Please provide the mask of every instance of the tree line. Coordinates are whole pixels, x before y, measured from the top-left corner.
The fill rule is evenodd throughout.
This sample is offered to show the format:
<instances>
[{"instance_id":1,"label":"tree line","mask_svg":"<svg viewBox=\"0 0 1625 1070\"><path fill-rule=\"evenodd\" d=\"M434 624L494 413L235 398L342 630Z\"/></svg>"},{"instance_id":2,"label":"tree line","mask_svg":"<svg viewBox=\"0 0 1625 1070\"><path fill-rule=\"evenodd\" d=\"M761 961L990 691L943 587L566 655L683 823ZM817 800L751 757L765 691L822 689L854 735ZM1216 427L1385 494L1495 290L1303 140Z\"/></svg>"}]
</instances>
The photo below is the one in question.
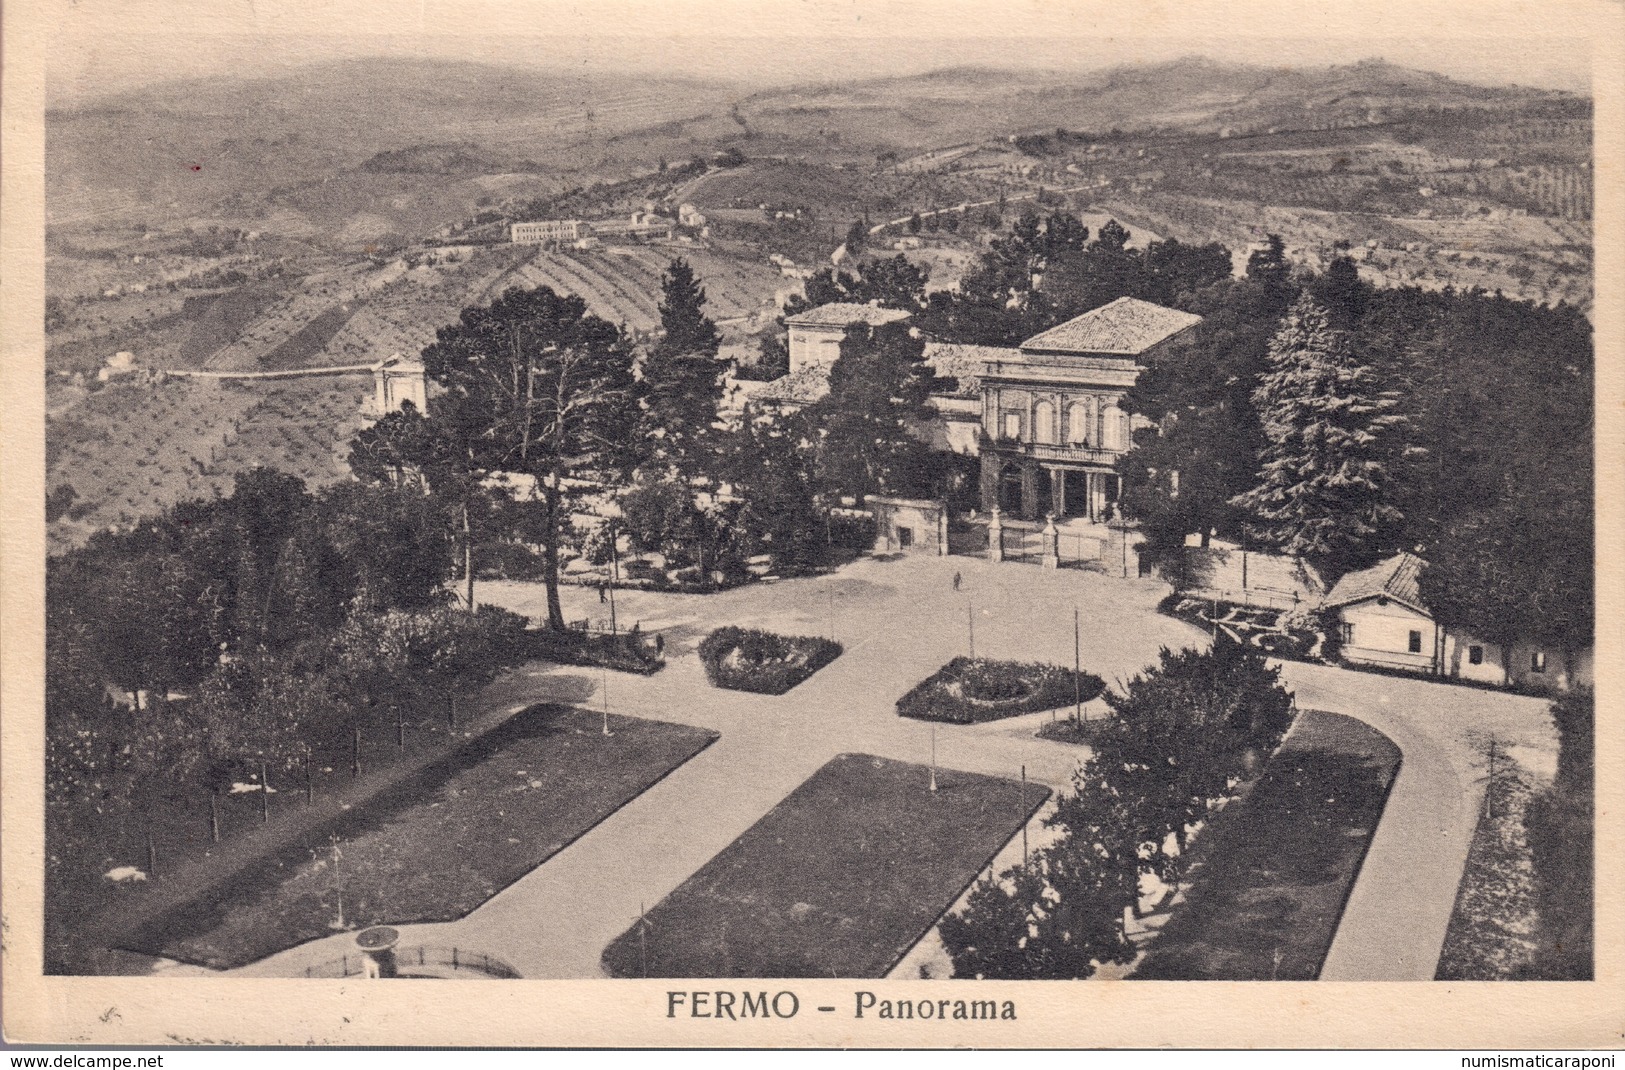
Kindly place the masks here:
<instances>
[{"instance_id":1,"label":"tree line","mask_svg":"<svg viewBox=\"0 0 1625 1070\"><path fill-rule=\"evenodd\" d=\"M1187 581L1185 539L1194 533L1301 556L1329 580L1403 550L1429 560L1422 591L1440 622L1501 646L1530 638L1573 651L1591 641L1593 611L1593 330L1581 309L1543 305L1476 290L1378 288L1362 280L1345 244L1322 272L1291 264L1276 234L1249 253L1245 274L1233 276L1230 249L1168 240L1130 249L1128 230L1110 220L1093 235L1074 215L1028 209L970 265L955 289L926 292L927 272L901 255L824 268L786 308L787 315L836 300L909 310L921 336L948 342L1009 346L1120 297L1129 296L1199 314L1204 321L1153 356L1123 404L1151 420L1120 464L1123 512L1141 525L1144 557L1177 584ZM764 364L787 367L782 339L776 331L763 345Z\"/></svg>"},{"instance_id":2,"label":"tree line","mask_svg":"<svg viewBox=\"0 0 1625 1070\"><path fill-rule=\"evenodd\" d=\"M1180 880L1189 836L1278 743L1293 719L1292 699L1259 652L1221 636L1209 651L1162 649L1159 663L1105 696L1112 712L1047 824L1058 832L1057 840L1011 869L980 879L971 890L965 909L944 919L939 929L958 977L1002 979L1084 979L1103 963L1130 963L1137 953L1126 931L1126 918L1139 915L1142 879L1151 878L1172 884Z\"/></svg>"}]
</instances>

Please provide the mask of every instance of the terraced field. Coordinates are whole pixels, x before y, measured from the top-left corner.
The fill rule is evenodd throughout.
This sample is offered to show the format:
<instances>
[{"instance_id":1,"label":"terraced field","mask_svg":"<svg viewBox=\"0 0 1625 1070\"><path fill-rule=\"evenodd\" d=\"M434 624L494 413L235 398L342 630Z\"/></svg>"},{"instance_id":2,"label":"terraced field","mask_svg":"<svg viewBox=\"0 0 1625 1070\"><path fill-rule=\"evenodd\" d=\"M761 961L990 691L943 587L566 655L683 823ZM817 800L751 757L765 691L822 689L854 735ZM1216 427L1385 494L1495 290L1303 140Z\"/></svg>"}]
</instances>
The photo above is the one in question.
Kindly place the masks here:
<instances>
[{"instance_id":1,"label":"terraced field","mask_svg":"<svg viewBox=\"0 0 1625 1070\"><path fill-rule=\"evenodd\" d=\"M688 261L707 293L707 310L717 322L741 318L772 307L773 295L783 281L777 270L764 263L759 265L704 249L672 250L664 247L638 246L576 251L541 252L518 272L527 285L547 285L558 291L581 296L595 314L638 331L650 331L659 324L660 279L672 259L680 256Z\"/></svg>"},{"instance_id":2,"label":"terraced field","mask_svg":"<svg viewBox=\"0 0 1625 1070\"><path fill-rule=\"evenodd\" d=\"M78 496L71 514L50 526L49 541L52 552L75 545L100 528L131 522L189 498L230 493L236 476L256 466L270 466L302 478L313 487L346 478L348 440L363 423L361 405L372 390L371 377L362 375L230 383L212 380L178 379L151 382L131 376L108 385L50 424L46 487L70 484Z\"/></svg>"}]
</instances>

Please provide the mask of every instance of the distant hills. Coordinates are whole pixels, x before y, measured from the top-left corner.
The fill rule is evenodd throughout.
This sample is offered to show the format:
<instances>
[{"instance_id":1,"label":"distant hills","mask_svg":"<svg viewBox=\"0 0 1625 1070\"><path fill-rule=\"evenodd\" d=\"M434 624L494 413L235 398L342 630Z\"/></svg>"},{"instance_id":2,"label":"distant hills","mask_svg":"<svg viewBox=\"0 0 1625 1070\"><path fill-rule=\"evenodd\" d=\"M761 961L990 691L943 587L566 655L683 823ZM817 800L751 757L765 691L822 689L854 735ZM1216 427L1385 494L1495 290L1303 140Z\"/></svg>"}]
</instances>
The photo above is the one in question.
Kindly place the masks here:
<instances>
[{"instance_id":1,"label":"distant hills","mask_svg":"<svg viewBox=\"0 0 1625 1070\"><path fill-rule=\"evenodd\" d=\"M830 164L1015 134L1055 130L1217 133L1367 124L1405 110L1527 106L1568 97L1554 91L1479 86L1374 60L1327 68L1271 68L1191 58L1082 74L959 67L910 76L742 93L723 81L552 72L458 61L377 58L310 65L273 78L212 77L150 86L47 112L47 206L53 227L122 220L207 220L268 227L310 238L341 231L351 239L389 230L408 232L491 198L502 173L521 174L499 192L538 195L733 145L754 156L774 155Z\"/></svg>"},{"instance_id":2,"label":"distant hills","mask_svg":"<svg viewBox=\"0 0 1625 1070\"><path fill-rule=\"evenodd\" d=\"M1159 130L1217 133L1226 128L1261 129L1364 123L1402 110L1513 106L1572 97L1556 91L1478 86L1376 60L1326 68L1274 68L1189 57L1157 64L1116 67L1088 75L960 67L913 76L758 93L742 102L741 111L758 127L815 115L827 125L844 120L856 132L875 140L894 139L909 147L924 147L923 131L940 131L946 143L1006 133L1039 132L1056 128L1104 132L1114 128L1136 132Z\"/></svg>"}]
</instances>

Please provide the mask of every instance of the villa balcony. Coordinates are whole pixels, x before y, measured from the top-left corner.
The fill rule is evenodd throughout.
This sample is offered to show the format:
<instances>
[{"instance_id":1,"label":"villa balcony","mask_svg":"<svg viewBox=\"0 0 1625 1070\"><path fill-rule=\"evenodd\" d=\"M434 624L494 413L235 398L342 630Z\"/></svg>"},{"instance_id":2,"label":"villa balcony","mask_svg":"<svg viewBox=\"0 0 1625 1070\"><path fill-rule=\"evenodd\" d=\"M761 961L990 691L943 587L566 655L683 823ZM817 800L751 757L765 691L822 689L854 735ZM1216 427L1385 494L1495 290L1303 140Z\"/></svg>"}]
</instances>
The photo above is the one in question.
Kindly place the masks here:
<instances>
[{"instance_id":1,"label":"villa balcony","mask_svg":"<svg viewBox=\"0 0 1625 1070\"><path fill-rule=\"evenodd\" d=\"M1125 451L1115 450L1085 445L1069 445L1001 439L993 439L987 446L1005 453L1018 453L1039 461L1085 463L1112 467Z\"/></svg>"}]
</instances>

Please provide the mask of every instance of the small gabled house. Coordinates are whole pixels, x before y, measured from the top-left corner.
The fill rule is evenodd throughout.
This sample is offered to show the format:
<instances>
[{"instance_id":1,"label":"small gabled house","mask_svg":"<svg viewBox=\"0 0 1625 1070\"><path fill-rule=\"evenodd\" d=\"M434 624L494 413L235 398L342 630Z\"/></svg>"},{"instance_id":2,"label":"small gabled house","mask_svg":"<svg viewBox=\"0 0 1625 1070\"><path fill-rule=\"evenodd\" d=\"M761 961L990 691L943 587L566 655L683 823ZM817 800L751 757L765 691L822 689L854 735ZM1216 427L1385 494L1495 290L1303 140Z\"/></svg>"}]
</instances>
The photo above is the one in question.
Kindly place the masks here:
<instances>
[{"instance_id":1,"label":"small gabled house","mask_svg":"<svg viewBox=\"0 0 1625 1070\"><path fill-rule=\"evenodd\" d=\"M1341 577L1324 599L1322 608L1336 611L1342 657L1349 662L1435 675L1443 670L1444 634L1421 599L1419 580L1426 563L1415 555L1405 553Z\"/></svg>"},{"instance_id":2,"label":"small gabled house","mask_svg":"<svg viewBox=\"0 0 1625 1070\"><path fill-rule=\"evenodd\" d=\"M1506 648L1439 625L1421 596L1420 578L1428 563L1414 554L1404 553L1342 577L1322 601L1321 608L1335 612L1343 660L1350 663L1484 683L1556 690L1592 684L1595 657L1590 647L1566 656L1562 650L1531 640L1521 640Z\"/></svg>"}]
</instances>

